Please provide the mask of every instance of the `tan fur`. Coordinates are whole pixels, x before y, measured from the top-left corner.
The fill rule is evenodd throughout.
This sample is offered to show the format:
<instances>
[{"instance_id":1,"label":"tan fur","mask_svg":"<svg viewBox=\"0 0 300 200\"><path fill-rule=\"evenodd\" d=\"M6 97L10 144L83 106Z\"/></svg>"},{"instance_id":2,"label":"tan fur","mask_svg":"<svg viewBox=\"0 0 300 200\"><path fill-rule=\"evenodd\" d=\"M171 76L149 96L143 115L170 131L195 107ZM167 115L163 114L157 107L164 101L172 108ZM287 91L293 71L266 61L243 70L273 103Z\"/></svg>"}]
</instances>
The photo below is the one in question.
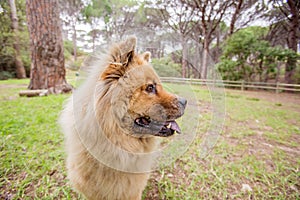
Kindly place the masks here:
<instances>
[{"instance_id":1,"label":"tan fur","mask_svg":"<svg viewBox=\"0 0 300 200\"><path fill-rule=\"evenodd\" d=\"M132 119L141 115L146 115L160 120L164 113L157 114L159 108L153 107L154 104L159 105L165 108L168 116L177 116L179 111L176 102L176 96L163 90L158 77L149 63L150 56L149 52L139 55L134 51L136 40L133 36L124 42L114 45L107 56L96 63L91 75L81 87L77 89L72 97L68 101L60 118L60 123L65 134L66 144L68 177L74 187L88 199L107 200L139 200L146 185L151 167L153 156L136 156L136 154L143 153L152 153L157 147L157 142L156 137L149 135L144 136L134 133L132 126ZM157 95L149 94L144 91L146 85L151 82L157 83ZM102 158L107 160L107 163L102 163ZM116 167L111 166L120 166L120 168Z\"/></svg>"}]
</instances>

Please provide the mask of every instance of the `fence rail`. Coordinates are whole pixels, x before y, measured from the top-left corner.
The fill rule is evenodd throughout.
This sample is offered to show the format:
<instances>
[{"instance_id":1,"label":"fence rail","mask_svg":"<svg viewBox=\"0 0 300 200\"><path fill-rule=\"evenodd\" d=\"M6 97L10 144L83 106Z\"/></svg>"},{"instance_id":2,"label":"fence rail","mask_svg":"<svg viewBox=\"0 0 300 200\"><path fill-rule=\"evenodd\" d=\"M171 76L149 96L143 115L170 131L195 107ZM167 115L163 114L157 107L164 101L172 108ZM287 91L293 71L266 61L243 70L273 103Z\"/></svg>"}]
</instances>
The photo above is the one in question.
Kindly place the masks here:
<instances>
[{"instance_id":1,"label":"fence rail","mask_svg":"<svg viewBox=\"0 0 300 200\"><path fill-rule=\"evenodd\" d=\"M175 83L185 83L195 85L210 85L223 86L226 88L237 88L242 90L249 89L258 89L273 90L277 93L281 92L286 91L300 92L300 85L298 84L294 84L278 83L280 82L274 83L253 82L237 81L220 80L204 79L183 78L171 77L163 77L160 79L164 82Z\"/></svg>"}]
</instances>

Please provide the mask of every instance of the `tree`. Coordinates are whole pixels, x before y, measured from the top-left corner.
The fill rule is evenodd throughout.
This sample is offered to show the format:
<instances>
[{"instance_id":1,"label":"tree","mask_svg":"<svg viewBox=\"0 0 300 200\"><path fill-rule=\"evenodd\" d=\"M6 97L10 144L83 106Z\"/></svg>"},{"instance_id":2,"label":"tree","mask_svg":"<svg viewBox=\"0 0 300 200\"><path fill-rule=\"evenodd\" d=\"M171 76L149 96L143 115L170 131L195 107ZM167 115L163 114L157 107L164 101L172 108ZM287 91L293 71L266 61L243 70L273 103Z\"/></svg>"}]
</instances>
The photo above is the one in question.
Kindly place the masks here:
<instances>
[{"instance_id":1,"label":"tree","mask_svg":"<svg viewBox=\"0 0 300 200\"><path fill-rule=\"evenodd\" d=\"M210 45L213 40L213 36L217 30L217 29L224 18L225 14L232 4L232 1L228 1L208 0L201 1L197 0L194 0L190 1L186 1L198 14L199 15L200 23L202 31L202 40L203 48L201 68L202 68L201 73L201 78L207 78L208 64L210 48Z\"/></svg>"},{"instance_id":2,"label":"tree","mask_svg":"<svg viewBox=\"0 0 300 200\"><path fill-rule=\"evenodd\" d=\"M30 53L28 49L29 43L29 38L26 23L25 4L25 0L19 0L15 2L18 20L18 28L19 32L15 33L12 28L11 10L10 6L9 1L0 1L0 61L0 80L4 79L17 77L16 66L16 52L14 46L17 43L19 47L20 56L18 57L23 64L27 74L29 74L30 58ZM18 42L16 39L17 36Z\"/></svg>"},{"instance_id":3,"label":"tree","mask_svg":"<svg viewBox=\"0 0 300 200\"><path fill-rule=\"evenodd\" d=\"M101 34L101 30L99 29L92 29L89 33L88 31L88 35L92 38L92 49L95 50L96 48L96 40Z\"/></svg>"},{"instance_id":4,"label":"tree","mask_svg":"<svg viewBox=\"0 0 300 200\"><path fill-rule=\"evenodd\" d=\"M279 43L285 38L284 46L286 44L288 48L296 53L297 51L297 45L299 44L300 36L300 12L299 14L300 6L300 0L290 0L286 1L278 0L269 0L274 5L273 9L269 14L269 19L273 19L273 23L271 27L272 39L274 43ZM297 57L290 57L287 61L285 71L285 83L293 83L293 77L296 70L297 64Z\"/></svg>"},{"instance_id":5,"label":"tree","mask_svg":"<svg viewBox=\"0 0 300 200\"><path fill-rule=\"evenodd\" d=\"M69 92L72 88L66 81L65 76L66 74L63 51L64 53L62 37L61 26L59 15L59 5L58 0L26 0L26 6L27 20L30 37L31 60L32 60L31 66L30 81L29 89L48 89L48 93L60 93Z\"/></svg>"},{"instance_id":6,"label":"tree","mask_svg":"<svg viewBox=\"0 0 300 200\"><path fill-rule=\"evenodd\" d=\"M105 38L109 41L113 36L117 41L122 39L126 34L127 33L128 35L128 31L133 30L136 26L135 19L136 13L138 8L137 1L127 0L110 0L109 3L110 13L110 17L105 20L105 28L104 32L106 33L106 37Z\"/></svg>"},{"instance_id":7,"label":"tree","mask_svg":"<svg viewBox=\"0 0 300 200\"><path fill-rule=\"evenodd\" d=\"M73 50L74 58L75 62L77 59L77 23L83 20L81 15L84 7L82 0L60 0L60 3L62 10L64 22L66 25L71 27L72 33Z\"/></svg>"},{"instance_id":8,"label":"tree","mask_svg":"<svg viewBox=\"0 0 300 200\"><path fill-rule=\"evenodd\" d=\"M201 29L198 33L200 38L200 42L203 46L202 50L201 67L201 77L206 79L207 75L208 69L212 63L209 62L210 58L210 54L214 56L212 58L214 62L218 62L221 53L220 46L222 39L227 37L231 35L235 31L245 26L250 23L254 19L260 17L263 10L264 10L263 1L261 0L257 1L249 0L248 1L240 0L236 1L232 0L223 1L213 0L205 0L201 1L197 0L185 1L187 0L180 0L189 6L197 15L198 25ZM228 33L224 32L224 22L229 22Z\"/></svg>"},{"instance_id":9,"label":"tree","mask_svg":"<svg viewBox=\"0 0 300 200\"><path fill-rule=\"evenodd\" d=\"M220 63L218 63L218 68L222 75L224 79L235 80L255 81L266 82L271 78L276 79L276 81L279 81L280 69L279 67L281 63L286 61L290 58L297 57L296 53L290 50L284 49L280 46L272 47L269 42L264 39L267 32L267 28L259 27L248 27L238 31L234 33L227 39L223 48L223 55Z\"/></svg>"},{"instance_id":10,"label":"tree","mask_svg":"<svg viewBox=\"0 0 300 200\"><path fill-rule=\"evenodd\" d=\"M11 25L13 33L14 33L14 42L13 46L15 51L15 62L16 72L17 78L26 78L26 74L24 66L22 62L20 51L19 36L18 31L19 33L19 27L18 22L19 24L17 13L15 2L14 0L9 0L9 3L11 11L11 19L12 25Z\"/></svg>"},{"instance_id":11,"label":"tree","mask_svg":"<svg viewBox=\"0 0 300 200\"><path fill-rule=\"evenodd\" d=\"M179 40L182 47L182 77L185 78L186 76L186 72L188 65L188 40L188 36L193 29L195 13L193 9L189 6L180 0L168 0L160 2L160 3L159 7L163 8L158 10L160 15L166 23L173 31L179 35Z\"/></svg>"},{"instance_id":12,"label":"tree","mask_svg":"<svg viewBox=\"0 0 300 200\"><path fill-rule=\"evenodd\" d=\"M231 35L227 40L224 46L223 51L223 55L221 63L218 66L220 71L225 79L235 80L239 80L252 81L256 75L255 73L257 69L257 65L258 57L262 57L261 55L263 50L267 48L267 42L262 40L263 37L266 32L266 29L259 27L251 27L249 28L242 29Z\"/></svg>"},{"instance_id":13,"label":"tree","mask_svg":"<svg viewBox=\"0 0 300 200\"><path fill-rule=\"evenodd\" d=\"M300 6L300 2L297 0L288 0L286 5L289 5L282 9L282 13L287 17L288 21L289 28L288 31L289 34L287 40L288 47L295 52L297 52L297 46L299 42L300 36L299 30L300 24L300 16L299 12ZM287 62L287 63L285 71L285 80L288 84L293 82L292 77L295 71L297 62L297 59L293 58L289 58Z\"/></svg>"},{"instance_id":14,"label":"tree","mask_svg":"<svg viewBox=\"0 0 300 200\"><path fill-rule=\"evenodd\" d=\"M95 43L96 39L98 38L101 32L101 30L99 28L101 21L103 21L106 23L107 23L110 17L111 11L112 13L111 8L109 2L106 0L101 1L95 0L91 0L87 6L82 10L84 19L85 22L91 25L91 30L88 34L91 36L92 40L92 46L94 51L96 46Z\"/></svg>"},{"instance_id":15,"label":"tree","mask_svg":"<svg viewBox=\"0 0 300 200\"><path fill-rule=\"evenodd\" d=\"M238 0L232 2L232 8L228 10L229 22L230 20L228 36L232 35L235 31L237 31L242 28L244 28L250 23L263 17L263 14L266 12L267 8L265 5L265 1L263 0Z\"/></svg>"}]
</instances>

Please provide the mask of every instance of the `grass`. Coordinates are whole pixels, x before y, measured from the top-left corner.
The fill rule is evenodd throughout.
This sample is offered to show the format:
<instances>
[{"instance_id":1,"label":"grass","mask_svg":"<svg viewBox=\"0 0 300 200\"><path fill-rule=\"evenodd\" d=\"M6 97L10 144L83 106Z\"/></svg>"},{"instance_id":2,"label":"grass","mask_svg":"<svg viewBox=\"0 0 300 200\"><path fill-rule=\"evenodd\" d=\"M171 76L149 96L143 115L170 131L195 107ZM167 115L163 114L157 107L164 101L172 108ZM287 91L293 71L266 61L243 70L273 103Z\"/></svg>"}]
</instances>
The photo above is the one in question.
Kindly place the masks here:
<instances>
[{"instance_id":1,"label":"grass","mask_svg":"<svg viewBox=\"0 0 300 200\"><path fill-rule=\"evenodd\" d=\"M245 92L241 93L233 90L226 90L226 116L223 131L213 151L205 159L201 157L200 145L204 138L203 133L208 130L212 117L211 96L209 91L203 87L189 87L185 85L166 84L165 86L175 93L185 96L185 92L191 89L200 109L201 121L196 138L185 153L169 166L155 171L151 176L147 187L143 195L143 199L281 199L299 199L300 183L300 146L300 100L298 103L286 101L272 102ZM1 163L0 168L0 199L83 199L69 185L66 177L65 158L63 143L63 137L56 122L64 101L69 95L61 95L44 97L24 98L18 97L17 92L28 85L28 80L9 80L0 82L0 150ZM246 185L248 189L242 189ZM262 98L265 93L261 93Z\"/></svg>"},{"instance_id":2,"label":"grass","mask_svg":"<svg viewBox=\"0 0 300 200\"><path fill-rule=\"evenodd\" d=\"M64 164L63 138L56 123L57 118L62 106L61 106L66 96L61 95L59 96L51 96L43 98L19 98L14 100L2 101L0 114L1 118L0 122L1 132L1 152L0 156L2 161L0 168L1 177L0 186L2 191L0 196L4 198L11 195L12 199L41 198L46 197L52 199L64 193L66 194L70 193L70 188L61 186L66 184Z\"/></svg>"}]
</instances>

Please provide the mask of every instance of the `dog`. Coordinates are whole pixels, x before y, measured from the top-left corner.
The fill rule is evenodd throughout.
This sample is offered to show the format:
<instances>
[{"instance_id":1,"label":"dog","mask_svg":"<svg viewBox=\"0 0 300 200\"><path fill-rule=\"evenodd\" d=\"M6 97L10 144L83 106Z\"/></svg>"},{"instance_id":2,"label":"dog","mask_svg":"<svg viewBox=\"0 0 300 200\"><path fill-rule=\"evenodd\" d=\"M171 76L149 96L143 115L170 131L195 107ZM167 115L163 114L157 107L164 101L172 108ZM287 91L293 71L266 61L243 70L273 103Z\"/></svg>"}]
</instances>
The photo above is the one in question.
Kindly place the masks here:
<instances>
[{"instance_id":1,"label":"dog","mask_svg":"<svg viewBox=\"0 0 300 200\"><path fill-rule=\"evenodd\" d=\"M68 178L73 186L88 199L107 200L140 200L147 183L153 162L155 158L154 153L159 146L158 137L167 137L181 131L175 120L183 115L187 103L186 99L179 97L164 90L159 78L150 63L151 52L147 52L140 54L136 52L136 37L132 36L122 42L112 45L107 54L96 61L88 78L73 94L67 102L61 114L59 122L65 135L65 141L67 156L67 164Z\"/></svg>"}]
</instances>

